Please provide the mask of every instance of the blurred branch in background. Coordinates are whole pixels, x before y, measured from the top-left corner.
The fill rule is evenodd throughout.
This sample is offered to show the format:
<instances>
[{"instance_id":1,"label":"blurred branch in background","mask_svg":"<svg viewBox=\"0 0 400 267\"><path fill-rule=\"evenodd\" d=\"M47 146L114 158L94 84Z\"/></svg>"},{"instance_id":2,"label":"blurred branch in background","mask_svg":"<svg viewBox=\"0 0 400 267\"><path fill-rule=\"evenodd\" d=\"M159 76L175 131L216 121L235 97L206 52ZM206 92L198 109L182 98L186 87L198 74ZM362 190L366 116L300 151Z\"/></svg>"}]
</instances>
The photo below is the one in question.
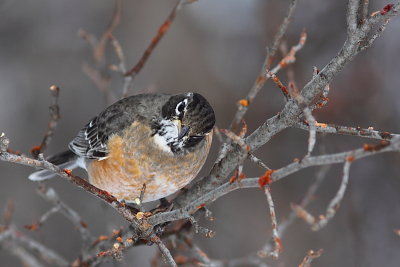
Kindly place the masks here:
<instances>
[{"instance_id":1,"label":"blurred branch in background","mask_svg":"<svg viewBox=\"0 0 400 267\"><path fill-rule=\"evenodd\" d=\"M52 95L52 101L50 107L49 106L50 118L48 123L48 127L41 143L39 146L36 146L31 149L31 153L33 157L37 159L40 153L43 153L45 149L46 149L51 141L51 139L53 136L59 120L60 118L60 112L58 102L58 100L60 89L58 86L52 85L49 89Z\"/></svg>"},{"instance_id":2,"label":"blurred branch in background","mask_svg":"<svg viewBox=\"0 0 400 267\"><path fill-rule=\"evenodd\" d=\"M294 13L297 1L292 0L271 44L267 49L267 54L260 72L245 98L240 100L229 129L216 129L217 135L222 142L218 159L209 173L171 200L172 204L167 209L161 206L148 211L141 206L137 209L117 200L113 195L92 185L80 177L45 160L42 153L49 144L59 118L58 98L59 88L51 86L53 97L48 128L41 145L32 150L35 159L8 150L9 140L3 133L0 137L0 160L51 171L111 206L129 223L129 227L114 232L107 236L93 237L81 215L62 201L54 189L43 184L39 184L39 194L53 205L33 224L26 227L31 230L38 230L55 213L62 213L80 233L82 244L78 258L71 263L49 248L19 232L12 222L12 205L8 206L3 217L4 223L0 229L0 245L14 254L27 266L42 266L48 264L55 266L95 266L111 258L121 260L128 249L141 244L157 245L159 251L153 261L154 266L198 265L203 266L266 266L265 256L277 260L283 252L284 234L297 216L311 225L313 230L319 230L331 221L338 210L348 185L350 165L355 161L377 154L391 152L400 152L400 134L376 131L372 128L347 127L317 122L313 114L315 110L326 106L330 89L329 85L337 74L361 52L372 45L385 29L390 20L400 9L400 3L386 5L383 9L368 15L369 1L349 0L347 11L347 38L337 55L320 71L315 68L313 76L300 91L292 75L287 87L277 76L278 71L295 62L297 53L305 44L307 36L304 30L301 34L299 42L286 53L276 66L270 69ZM223 260L211 259L193 240L193 231L212 238L216 233L201 225L201 218L213 219L207 207L221 197L238 189L261 188L266 196L271 220L271 236L259 251L240 258ZM129 92L133 79L141 70L157 45L169 29L182 6L193 1L179 0L136 64L128 70L122 46L113 33L121 21L122 1L116 0L111 21L98 41L92 34L81 30L79 35L91 45L95 63L94 67L84 64L83 70L97 86L109 104L117 99L115 92L110 90L111 80L108 70L118 71L124 81L121 95L126 96ZM252 153L270 141L272 137L288 128L299 128L309 132L306 155L277 169L271 169ZM313 166L323 166L315 181L310 186L298 205L292 203L292 210L287 219L278 224L271 192L272 184L292 174ZM266 120L255 130L246 136L248 128L243 119L254 100L269 78L282 90L286 102L278 114ZM336 194L327 206L324 216L315 217L305 209L326 176L329 165L343 163L342 181ZM380 140L375 144L364 144L363 147L333 154L325 153L313 156L317 133L349 135ZM246 178L244 174L245 162L248 158L266 171L258 177ZM105 53L109 41L119 61L117 65L107 64ZM322 250L316 251L310 250L299 266L309 266L313 260L321 256Z\"/></svg>"}]
</instances>

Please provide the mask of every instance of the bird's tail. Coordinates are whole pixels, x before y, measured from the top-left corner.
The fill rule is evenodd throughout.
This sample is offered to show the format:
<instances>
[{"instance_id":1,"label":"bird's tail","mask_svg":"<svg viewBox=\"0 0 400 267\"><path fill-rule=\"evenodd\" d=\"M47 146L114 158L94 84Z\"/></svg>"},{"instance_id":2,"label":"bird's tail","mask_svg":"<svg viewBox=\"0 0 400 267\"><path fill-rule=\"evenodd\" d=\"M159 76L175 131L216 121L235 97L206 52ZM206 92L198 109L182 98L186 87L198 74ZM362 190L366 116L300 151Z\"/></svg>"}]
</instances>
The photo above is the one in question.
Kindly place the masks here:
<instances>
[{"instance_id":1,"label":"bird's tail","mask_svg":"<svg viewBox=\"0 0 400 267\"><path fill-rule=\"evenodd\" d=\"M74 169L77 167L81 166L81 165L76 154L75 155L72 151L68 150L52 156L51 156L45 160L64 169ZM55 177L55 173L51 171L46 170L42 170L33 173L29 175L28 179L32 180L33 181L41 181L49 179Z\"/></svg>"}]
</instances>

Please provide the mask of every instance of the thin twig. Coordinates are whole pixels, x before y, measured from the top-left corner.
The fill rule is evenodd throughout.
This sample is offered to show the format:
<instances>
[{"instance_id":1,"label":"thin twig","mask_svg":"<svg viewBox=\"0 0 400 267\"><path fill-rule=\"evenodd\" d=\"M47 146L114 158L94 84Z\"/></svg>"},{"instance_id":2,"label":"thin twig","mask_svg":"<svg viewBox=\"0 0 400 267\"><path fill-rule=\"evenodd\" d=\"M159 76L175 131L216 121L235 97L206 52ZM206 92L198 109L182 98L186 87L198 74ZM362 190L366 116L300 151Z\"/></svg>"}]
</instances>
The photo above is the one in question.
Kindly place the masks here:
<instances>
[{"instance_id":1,"label":"thin twig","mask_svg":"<svg viewBox=\"0 0 400 267\"><path fill-rule=\"evenodd\" d=\"M15 209L15 205L14 201L10 200L8 200L6 204L6 206L4 210L2 218L3 220L3 228L6 228L11 224ZM0 231L1 233L1 229L0 227Z\"/></svg>"},{"instance_id":2,"label":"thin twig","mask_svg":"<svg viewBox=\"0 0 400 267\"><path fill-rule=\"evenodd\" d=\"M349 172L352 159L348 159L344 164L342 181L339 189L337 193L333 199L331 201L328 206L326 211L325 216L320 216L320 220L319 221L313 228L314 231L320 230L322 228L335 216L336 212L339 207L342 200L344 196L345 191L346 191L349 178Z\"/></svg>"},{"instance_id":3,"label":"thin twig","mask_svg":"<svg viewBox=\"0 0 400 267\"><path fill-rule=\"evenodd\" d=\"M111 78L98 70L83 62L82 66L82 70L97 87L100 92L103 93L104 98L106 102L106 103L110 104L114 102L116 98L113 92L110 90Z\"/></svg>"},{"instance_id":4,"label":"thin twig","mask_svg":"<svg viewBox=\"0 0 400 267\"><path fill-rule=\"evenodd\" d=\"M60 208L59 206L55 206L51 208L44 213L37 222L31 225L26 225L24 226L26 229L34 231L39 229L50 217L52 215L58 212L59 212Z\"/></svg>"},{"instance_id":5,"label":"thin twig","mask_svg":"<svg viewBox=\"0 0 400 267\"><path fill-rule=\"evenodd\" d=\"M355 159L350 155L344 163L343 171L343 175L341 184L335 196L330 202L328 206L324 215L321 215L316 218L303 208L303 207L292 204L292 209L296 212L298 216L311 225L311 229L314 231L317 231L326 226L329 221L335 216L336 212L340 205L342 199L346 190L349 178L349 173L351 162Z\"/></svg>"},{"instance_id":6,"label":"thin twig","mask_svg":"<svg viewBox=\"0 0 400 267\"><path fill-rule=\"evenodd\" d=\"M306 107L303 110L303 114L304 114L309 124L309 133L308 144L308 148L307 152L306 157L309 157L311 154L315 146L316 142L316 125L315 127L316 120L312 114L312 112L310 108Z\"/></svg>"},{"instance_id":7,"label":"thin twig","mask_svg":"<svg viewBox=\"0 0 400 267\"><path fill-rule=\"evenodd\" d=\"M326 177L326 174L331 167L330 165L325 165L317 172L315 180L310 186L307 191L303 198L299 203L298 206L305 208L311 201L314 197L315 193L322 183ZM278 229L278 233L281 238L284 238L285 233L289 226L294 222L296 218L298 218L297 214L293 211L292 210L288 217L281 222ZM261 250L267 253L271 252L273 249L273 239L271 238L272 240L267 242L263 247Z\"/></svg>"},{"instance_id":8,"label":"thin twig","mask_svg":"<svg viewBox=\"0 0 400 267\"><path fill-rule=\"evenodd\" d=\"M179 0L173 9L170 14L160 27L156 35L155 35L139 60L130 70L125 73L126 76L130 76L133 78L139 73L147 61L149 57L153 51L160 41L164 36L169 29L175 18L178 12L182 9L183 5L188 1L186 0Z\"/></svg>"},{"instance_id":9,"label":"thin twig","mask_svg":"<svg viewBox=\"0 0 400 267\"><path fill-rule=\"evenodd\" d=\"M355 136L368 138L382 140L390 140L396 137L400 137L400 135L388 132L382 131L377 131L372 128L374 127L365 128L355 127L343 126L332 124L320 123L316 122L315 127L317 132L322 133L338 134ZM294 125L294 127L308 131L309 131L310 125L308 125L303 122L299 122Z\"/></svg>"},{"instance_id":10,"label":"thin twig","mask_svg":"<svg viewBox=\"0 0 400 267\"><path fill-rule=\"evenodd\" d=\"M81 217L77 212L60 200L60 199L57 193L53 188L44 186L45 185L41 185L38 189L39 194L46 200L53 204L55 208L69 220L79 232L83 243L83 248L84 250L89 246L93 239L93 238L90 232L87 228L87 226L81 218Z\"/></svg>"},{"instance_id":11,"label":"thin twig","mask_svg":"<svg viewBox=\"0 0 400 267\"><path fill-rule=\"evenodd\" d=\"M126 97L128 96L128 92L132 81L132 77L130 76L126 76L123 74L125 74L127 70L125 61L126 62L122 47L121 46L118 40L112 35L110 35L111 41L111 45L112 43L115 52L119 61L118 67L116 69L123 75L124 75L124 83L123 85L121 97Z\"/></svg>"},{"instance_id":12,"label":"thin twig","mask_svg":"<svg viewBox=\"0 0 400 267\"><path fill-rule=\"evenodd\" d=\"M42 260L46 262L52 266L69 266L68 261L49 248L23 234L24 233L17 231L13 226L9 226L7 230L0 233L0 243L4 242L4 240L8 240L16 245L24 247L28 251L38 255Z\"/></svg>"},{"instance_id":13,"label":"thin twig","mask_svg":"<svg viewBox=\"0 0 400 267\"><path fill-rule=\"evenodd\" d=\"M267 80L271 77L269 73L276 74L283 68L295 62L295 54L304 46L306 39L306 33L302 31L300 38L299 43L291 49L289 53L273 68L270 71L270 73L266 72L271 68L272 61L275 56L276 50L275 46L277 47L281 41L282 36L286 30L291 17L295 8L297 0L293 0L291 3L288 14L280 28L278 33L282 33L282 35L278 34L275 38L271 49L267 49L267 55L265 59L259 74L257 78L245 99L240 100L238 103L238 108L231 124L230 129L234 130L246 114L248 107L253 101Z\"/></svg>"},{"instance_id":14,"label":"thin twig","mask_svg":"<svg viewBox=\"0 0 400 267\"><path fill-rule=\"evenodd\" d=\"M309 131L308 148L307 152L306 157L309 157L315 146L316 140L316 130L315 125L316 121L313 115L312 114L312 110L303 102L305 101L292 81L291 86L290 85L291 90L288 90L286 86L283 85L283 84L277 76L271 73L271 78L274 83L280 88L287 100L289 99L289 97L293 98L297 102L299 106L303 108L303 113L306 118L309 125Z\"/></svg>"},{"instance_id":15,"label":"thin twig","mask_svg":"<svg viewBox=\"0 0 400 267\"><path fill-rule=\"evenodd\" d=\"M262 159L260 159L253 155L254 154L249 153L248 158L250 161L256 164L262 168L268 170L270 169L265 163L260 160Z\"/></svg>"},{"instance_id":16,"label":"thin twig","mask_svg":"<svg viewBox=\"0 0 400 267\"><path fill-rule=\"evenodd\" d=\"M103 93L106 103L110 104L115 102L116 98L113 91L110 89L111 79L109 74L108 69L105 65L105 52L107 44L112 38L113 31L114 31L120 22L121 18L122 8L122 0L114 0L114 8L113 12L112 17L109 24L104 32L98 41L93 35L88 33L83 30L79 30L79 35L90 44L92 48L93 56L95 63L95 67L92 67L85 63L82 66L82 70L95 84L102 93ZM118 57L118 51L117 54Z\"/></svg>"},{"instance_id":17,"label":"thin twig","mask_svg":"<svg viewBox=\"0 0 400 267\"><path fill-rule=\"evenodd\" d=\"M311 266L311 262L315 259L320 257L324 251L321 249L317 251L309 250L303 260L300 264L299 267L309 267Z\"/></svg>"},{"instance_id":18,"label":"thin twig","mask_svg":"<svg viewBox=\"0 0 400 267\"><path fill-rule=\"evenodd\" d=\"M119 24L121 19L122 7L122 0L113 0L115 1L113 13L111 20L108 26L97 43L93 50L93 56L96 61L97 64L101 64L104 60L106 46L111 37L113 32Z\"/></svg>"},{"instance_id":19,"label":"thin twig","mask_svg":"<svg viewBox=\"0 0 400 267\"><path fill-rule=\"evenodd\" d=\"M8 250L9 250L11 254L13 254L21 260L22 266L27 267L40 267L44 266L44 265L40 263L38 259L32 254L27 251L26 249L21 246L19 246L10 242L4 246L3 247Z\"/></svg>"},{"instance_id":20,"label":"thin twig","mask_svg":"<svg viewBox=\"0 0 400 267\"><path fill-rule=\"evenodd\" d=\"M151 241L155 243L158 247L160 251L163 256L165 261L168 265L172 267L176 267L178 266L176 263L169 250L160 239L158 236L154 235L151 237Z\"/></svg>"},{"instance_id":21,"label":"thin twig","mask_svg":"<svg viewBox=\"0 0 400 267\"><path fill-rule=\"evenodd\" d=\"M52 137L53 136L58 123L58 121L60 118L58 100L60 88L58 86L52 85L49 89L51 93L52 97L51 105L49 107L50 118L49 120L47 129L45 134L40 145L36 146L31 149L31 153L34 158L38 158L39 154L43 152L48 146L51 141Z\"/></svg>"},{"instance_id":22,"label":"thin twig","mask_svg":"<svg viewBox=\"0 0 400 267\"><path fill-rule=\"evenodd\" d=\"M190 215L189 220L194 227L195 231L195 233L199 233L204 234L205 237L211 238L215 236L215 232L199 225L199 224L192 215L191 217Z\"/></svg>"},{"instance_id":23,"label":"thin twig","mask_svg":"<svg viewBox=\"0 0 400 267\"><path fill-rule=\"evenodd\" d=\"M271 191L270 187L267 184L264 188L264 192L267 198L267 200L269 208L271 220L272 232L272 237L275 245L273 250L268 252L263 250L259 251L258 255L261 256L265 257L266 256L271 257L278 260L280 252L283 250L281 239L278 232L278 227L275 210L274 205L272 198Z\"/></svg>"}]
</instances>

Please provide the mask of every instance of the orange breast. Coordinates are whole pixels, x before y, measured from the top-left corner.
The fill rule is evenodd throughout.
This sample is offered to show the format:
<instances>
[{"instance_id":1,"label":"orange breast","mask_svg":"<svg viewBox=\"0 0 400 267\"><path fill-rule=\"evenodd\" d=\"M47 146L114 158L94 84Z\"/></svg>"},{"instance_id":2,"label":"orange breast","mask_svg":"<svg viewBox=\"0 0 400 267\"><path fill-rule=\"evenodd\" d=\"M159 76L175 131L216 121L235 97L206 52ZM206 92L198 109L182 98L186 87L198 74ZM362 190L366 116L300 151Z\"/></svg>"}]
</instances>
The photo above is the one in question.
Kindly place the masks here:
<instances>
[{"instance_id":1,"label":"orange breast","mask_svg":"<svg viewBox=\"0 0 400 267\"><path fill-rule=\"evenodd\" d=\"M208 154L212 138L212 131L199 145L199 149L194 152L183 155L176 155L161 150L153 141L150 128L135 122L120 136L115 134L109 139L108 146L109 153L107 158L103 160L94 160L87 164L87 168L89 176L89 181L96 186L109 192L120 200L124 200L130 202L139 197L143 184L146 184L146 189L143 201L146 202L165 197L177 191L185 186L197 175L204 163Z\"/></svg>"}]
</instances>

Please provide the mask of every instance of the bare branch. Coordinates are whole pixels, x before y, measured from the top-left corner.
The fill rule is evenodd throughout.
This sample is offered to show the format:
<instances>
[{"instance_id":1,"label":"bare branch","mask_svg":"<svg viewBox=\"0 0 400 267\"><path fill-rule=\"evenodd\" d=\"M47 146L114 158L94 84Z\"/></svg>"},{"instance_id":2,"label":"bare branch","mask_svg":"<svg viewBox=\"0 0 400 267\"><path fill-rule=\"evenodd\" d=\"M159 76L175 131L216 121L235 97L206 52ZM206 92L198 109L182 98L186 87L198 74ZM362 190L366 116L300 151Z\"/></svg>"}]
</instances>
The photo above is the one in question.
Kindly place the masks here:
<instances>
[{"instance_id":1,"label":"bare branch","mask_svg":"<svg viewBox=\"0 0 400 267\"><path fill-rule=\"evenodd\" d=\"M367 22L357 29L354 33L349 36L338 55L334 58L309 82L305 86L300 93L304 97L305 104L310 105L317 96L321 95L322 91L330 82L343 68L349 62L360 52L360 45L365 39L371 31L372 27L377 25L384 20L394 16L397 11L400 7L400 4L397 4L383 15L378 14L374 17L369 18ZM280 114L269 119L255 131L246 138L246 142L251 146L252 150L259 148L262 145L269 141L272 136L286 128L291 126L297 122L297 118L303 112L300 106L292 101L288 101ZM225 170L232 159L237 157L232 156L229 161L226 157Z\"/></svg>"},{"instance_id":2,"label":"bare branch","mask_svg":"<svg viewBox=\"0 0 400 267\"><path fill-rule=\"evenodd\" d=\"M379 37L381 36L381 35L385 30L387 25L390 21L389 17L388 19L386 19L382 25L378 27L375 34L374 34L360 47L360 51L362 51L372 46L373 42Z\"/></svg>"},{"instance_id":3,"label":"bare branch","mask_svg":"<svg viewBox=\"0 0 400 267\"><path fill-rule=\"evenodd\" d=\"M113 207L126 219L131 222L135 222L136 218L135 216L136 212L124 204L120 202L113 196L107 192L96 187L92 185L88 182L80 177L72 174L71 170L66 170L62 169L55 165L47 161L43 160L37 160L29 158L19 155L12 154L7 152L0 152L0 160L19 164L36 168L45 169L53 172L57 175L61 177L66 179L79 187L103 200L107 203ZM2 140L4 138L0 138Z\"/></svg>"},{"instance_id":4,"label":"bare branch","mask_svg":"<svg viewBox=\"0 0 400 267\"><path fill-rule=\"evenodd\" d=\"M63 258L55 252L49 248L44 246L40 243L32 239L31 239L15 229L14 227L10 226L8 229L0 233L0 244L7 240L19 246L21 246L30 252L36 254L38 254L40 258L52 266L69 266L68 262Z\"/></svg>"},{"instance_id":5,"label":"bare branch","mask_svg":"<svg viewBox=\"0 0 400 267\"><path fill-rule=\"evenodd\" d=\"M304 114L309 124L309 135L308 144L307 157L310 156L315 146L316 142L316 125L315 127L316 120L312 114L311 108L305 107L303 111Z\"/></svg>"},{"instance_id":6,"label":"bare branch","mask_svg":"<svg viewBox=\"0 0 400 267\"><path fill-rule=\"evenodd\" d=\"M258 158L252 154L249 154L248 158L251 162L255 163L262 168L267 170L270 169L267 165Z\"/></svg>"},{"instance_id":7,"label":"bare branch","mask_svg":"<svg viewBox=\"0 0 400 267\"><path fill-rule=\"evenodd\" d=\"M319 187L326 177L326 173L327 173L331 166L329 165L325 165L317 172L315 181L314 181L308 189L305 195L298 205L299 206L304 208L310 203L313 198L315 193ZM292 211L287 218L281 222L278 229L278 233L281 238L283 238L286 230L295 220L297 218L298 218L297 214L293 211ZM272 242L268 242L263 246L262 251L268 252L272 251L273 247L272 245L273 241L272 239Z\"/></svg>"},{"instance_id":8,"label":"bare branch","mask_svg":"<svg viewBox=\"0 0 400 267\"><path fill-rule=\"evenodd\" d=\"M315 156L304 158L303 160L294 162L274 171L270 176L269 184L277 181L289 175L308 167L340 163L344 163L350 159L354 161L362 158L380 153L400 151L400 138L394 138L391 142L383 141L376 145L366 145L362 148L350 151L339 153L319 156ZM148 218L148 223L155 225L171 221L188 218L201 207L214 201L224 195L240 188L250 188L259 187L259 178L247 178L234 183L228 182L200 196L188 203L182 208L167 212L156 214Z\"/></svg>"},{"instance_id":9,"label":"bare branch","mask_svg":"<svg viewBox=\"0 0 400 267\"><path fill-rule=\"evenodd\" d=\"M304 45L306 41L307 36L304 30L300 36L299 43L291 48L290 52L273 68L268 72L272 62L273 57L274 57L276 52L276 48L273 48L269 54L268 52L262 67L258 76L256 80L245 99L240 100L238 103L238 109L231 124L230 129L235 129L245 115L248 109L249 104L252 103L255 98L268 79L271 78L271 74L276 74L283 68L295 62L295 55ZM293 0L288 16L292 16L297 0ZM274 45L279 45L281 40L275 39ZM280 38L283 36L277 36L274 38ZM284 31L286 31L286 24Z\"/></svg>"},{"instance_id":10,"label":"bare branch","mask_svg":"<svg viewBox=\"0 0 400 267\"><path fill-rule=\"evenodd\" d=\"M347 18L347 23L348 35L349 35L353 34L356 30L358 26L358 21L357 21L359 9L359 4L360 4L359 0L350 0L348 1Z\"/></svg>"},{"instance_id":11,"label":"bare branch","mask_svg":"<svg viewBox=\"0 0 400 267\"><path fill-rule=\"evenodd\" d=\"M78 213L70 207L61 201L57 193L53 188L44 186L45 185L41 185L38 189L39 194L46 200L54 205L53 209L56 208L56 212L60 212L62 214L70 221L79 232L83 243L83 249L87 248L90 244L92 242L93 238L90 232L87 228L87 225L83 221ZM40 223L43 224L44 221Z\"/></svg>"},{"instance_id":12,"label":"bare branch","mask_svg":"<svg viewBox=\"0 0 400 267\"><path fill-rule=\"evenodd\" d=\"M299 93L298 89L297 88L292 81L291 86L289 86L290 90L287 89L276 75L272 74L271 73L271 78L277 85L281 90L288 101L289 97L290 97L297 101L298 105L302 107L303 109L303 114L306 118L307 121L309 125L309 131L308 148L307 152L306 157L310 156L315 146L316 140L316 130L315 125L316 121L313 115L312 114L312 109L311 109L304 103L304 99L303 98Z\"/></svg>"},{"instance_id":13,"label":"bare branch","mask_svg":"<svg viewBox=\"0 0 400 267\"><path fill-rule=\"evenodd\" d=\"M317 132L322 133L338 134L355 136L368 138L382 140L390 140L396 137L400 137L400 135L392 133L374 130L373 127L366 128L354 127L343 126L332 124L320 123L316 122L315 127ZM305 130L309 131L310 126L303 122L299 122L294 125L294 127Z\"/></svg>"},{"instance_id":14,"label":"bare branch","mask_svg":"<svg viewBox=\"0 0 400 267\"><path fill-rule=\"evenodd\" d=\"M134 236L133 232L131 229L123 233L120 231L115 231L114 229L112 236L101 236L96 240L91 249L92 252L98 252L97 254L93 255L88 253L87 255L82 255L78 260L80 264L79 266L96 266L100 263L106 260L110 257L120 260L123 256L122 253L127 249L132 247L138 240L137 236ZM107 250L102 250L99 252L99 248L106 248L111 247Z\"/></svg>"},{"instance_id":15,"label":"bare branch","mask_svg":"<svg viewBox=\"0 0 400 267\"><path fill-rule=\"evenodd\" d=\"M272 252L262 250L260 251L259 251L258 255L264 257L271 257L275 259L278 259L280 253L283 249L281 239L278 232L278 227L275 210L274 205L271 194L271 190L269 186L267 184L264 188L264 192L267 198L267 202L268 202L271 220L272 230L272 236L275 246Z\"/></svg>"},{"instance_id":16,"label":"bare branch","mask_svg":"<svg viewBox=\"0 0 400 267\"><path fill-rule=\"evenodd\" d=\"M359 7L358 22L359 24L363 24L367 18L368 14L369 4L369 0L358 0L360 1L359 6L361 7Z\"/></svg>"},{"instance_id":17,"label":"bare branch","mask_svg":"<svg viewBox=\"0 0 400 267\"><path fill-rule=\"evenodd\" d=\"M199 225L199 224L192 215L191 217L190 215L189 219L191 223L194 227L196 235L198 233L204 234L205 237L211 238L215 236L215 232Z\"/></svg>"},{"instance_id":18,"label":"bare branch","mask_svg":"<svg viewBox=\"0 0 400 267\"><path fill-rule=\"evenodd\" d=\"M142 56L136 64L136 65L131 68L130 70L125 73L125 76L130 76L133 78L139 73L145 64L155 48L166 33L169 29L175 18L177 14L182 8L185 3L187 3L187 0L179 0L173 9L170 14L164 22L160 27L157 33L148 46Z\"/></svg>"},{"instance_id":19,"label":"bare branch","mask_svg":"<svg viewBox=\"0 0 400 267\"><path fill-rule=\"evenodd\" d=\"M58 121L60 118L59 108L58 104L58 100L60 88L58 86L52 85L49 89L51 93L52 97L51 105L49 107L50 118L48 123L48 127L41 143L39 146L36 146L31 149L31 153L34 158L38 158L39 154L43 152L47 147L51 141L52 137L53 136L58 123Z\"/></svg>"},{"instance_id":20,"label":"bare branch","mask_svg":"<svg viewBox=\"0 0 400 267\"><path fill-rule=\"evenodd\" d=\"M19 258L23 266L30 267L41 267L43 266L35 256L30 253L24 248L22 246L18 246L10 242L4 246L3 247L8 250L12 254Z\"/></svg>"},{"instance_id":21,"label":"bare branch","mask_svg":"<svg viewBox=\"0 0 400 267\"><path fill-rule=\"evenodd\" d=\"M322 228L335 216L336 212L340 205L341 201L343 198L345 191L346 191L349 178L349 172L352 159L348 158L344 164L342 181L339 189L337 193L333 199L332 199L327 208L325 216L322 217L320 216L321 219L319 221L313 228L314 231L320 230Z\"/></svg>"},{"instance_id":22,"label":"bare branch","mask_svg":"<svg viewBox=\"0 0 400 267\"><path fill-rule=\"evenodd\" d=\"M267 62L264 67L263 70L268 69L271 65L274 58L277 50L284 36L291 21L291 19L293 15L297 4L297 0L292 0L287 10L288 10L286 15L282 23L279 27L277 32L273 39L272 45L269 47L267 47Z\"/></svg>"},{"instance_id":23,"label":"bare branch","mask_svg":"<svg viewBox=\"0 0 400 267\"><path fill-rule=\"evenodd\" d=\"M103 94L105 99L106 103L110 104L115 102L116 98L112 90L110 90L111 79L106 67L105 66L105 52L107 44L112 38L112 34L113 32L120 22L122 9L122 0L115 0L114 8L111 20L109 24L104 32L98 41L96 39L93 35L88 33L83 30L79 30L79 34L84 40L88 41L92 48L93 56L95 63L95 67L92 67L85 63L82 66L82 70L94 83ZM118 57L118 52L122 52L122 50L117 52Z\"/></svg>"},{"instance_id":24,"label":"bare branch","mask_svg":"<svg viewBox=\"0 0 400 267\"><path fill-rule=\"evenodd\" d=\"M82 70L90 79L97 87L100 92L103 93L104 98L106 102L107 103L111 104L112 103L116 100L116 98L113 92L111 91L109 87L111 83L110 77L106 75L101 74L98 70L92 67L85 63L83 63L82 66Z\"/></svg>"},{"instance_id":25,"label":"bare branch","mask_svg":"<svg viewBox=\"0 0 400 267\"><path fill-rule=\"evenodd\" d=\"M329 221L335 216L336 212L340 205L342 199L346 190L349 178L349 171L351 163L354 159L351 155L346 160L344 164L342 181L339 189L334 198L330 202L328 206L324 215L321 215L316 218L306 211L303 207L292 204L292 208L300 218L301 218L309 224L310 224L313 231L317 231L326 226Z\"/></svg>"},{"instance_id":26,"label":"bare branch","mask_svg":"<svg viewBox=\"0 0 400 267\"><path fill-rule=\"evenodd\" d=\"M121 19L122 7L122 0L114 0L115 2L113 13L111 20L107 28L96 45L93 50L93 56L97 63L97 64L101 64L104 60L105 50L107 43L111 37L113 32L118 25L119 25Z\"/></svg>"},{"instance_id":27,"label":"bare branch","mask_svg":"<svg viewBox=\"0 0 400 267\"><path fill-rule=\"evenodd\" d=\"M328 97L328 95L330 91L330 86L328 83L323 90L321 96L320 96L318 101L313 105L311 106L311 110L319 109L320 108L325 107L329 100ZM313 78L318 75L319 71L315 66L313 69Z\"/></svg>"},{"instance_id":28,"label":"bare branch","mask_svg":"<svg viewBox=\"0 0 400 267\"><path fill-rule=\"evenodd\" d=\"M122 93L121 96L124 97L128 96L128 91L130 87L132 81L132 77L130 76L126 76L123 74L125 74L127 70L125 61L125 57L123 51L123 50L118 40L112 35L110 35L111 41L112 46L113 44L114 50L115 52L119 61L118 68L117 66L117 71L124 75L124 84L122 89Z\"/></svg>"},{"instance_id":29,"label":"bare branch","mask_svg":"<svg viewBox=\"0 0 400 267\"><path fill-rule=\"evenodd\" d=\"M6 228L11 224L13 215L14 215L15 208L15 204L12 200L8 200L6 206L6 207L4 210L2 218L3 218L3 227L0 227L0 231L1 233L2 229Z\"/></svg>"},{"instance_id":30,"label":"bare branch","mask_svg":"<svg viewBox=\"0 0 400 267\"><path fill-rule=\"evenodd\" d=\"M31 225L26 225L24 226L26 229L34 231L39 229L45 222L46 221L50 218L50 216L58 212L60 208L58 207L60 206L54 206L43 214L37 222Z\"/></svg>"},{"instance_id":31,"label":"bare branch","mask_svg":"<svg viewBox=\"0 0 400 267\"><path fill-rule=\"evenodd\" d=\"M299 267L309 267L311 266L311 262L315 259L320 257L324 251L321 249L317 251L310 250L304 258Z\"/></svg>"},{"instance_id":32,"label":"bare branch","mask_svg":"<svg viewBox=\"0 0 400 267\"><path fill-rule=\"evenodd\" d=\"M160 251L163 256L165 261L169 266L176 267L178 266L172 256L169 250L160 239L158 236L154 235L151 237L151 241L155 243L158 247Z\"/></svg>"}]
</instances>

